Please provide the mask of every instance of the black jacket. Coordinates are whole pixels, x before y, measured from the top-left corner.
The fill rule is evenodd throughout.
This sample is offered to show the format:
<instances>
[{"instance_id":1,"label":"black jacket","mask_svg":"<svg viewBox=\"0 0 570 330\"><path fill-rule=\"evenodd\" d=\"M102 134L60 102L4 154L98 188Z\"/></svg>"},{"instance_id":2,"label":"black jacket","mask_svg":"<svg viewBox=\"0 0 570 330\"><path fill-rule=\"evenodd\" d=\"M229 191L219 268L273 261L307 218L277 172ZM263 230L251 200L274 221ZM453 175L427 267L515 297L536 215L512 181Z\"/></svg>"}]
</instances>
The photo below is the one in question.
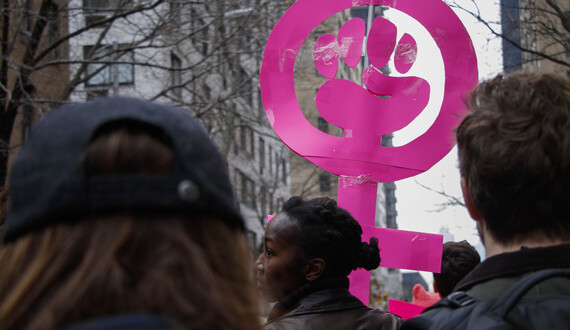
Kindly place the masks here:
<instances>
[{"instance_id":1,"label":"black jacket","mask_svg":"<svg viewBox=\"0 0 570 330\"><path fill-rule=\"evenodd\" d=\"M331 330L338 329L387 329L399 329L402 320L397 316L377 309L367 308L360 300L349 293L348 288L348 278L324 280L317 284L309 284L300 288L277 303L271 311L264 329L266 330L283 329L322 329Z\"/></svg>"},{"instance_id":2,"label":"black jacket","mask_svg":"<svg viewBox=\"0 0 570 330\"><path fill-rule=\"evenodd\" d=\"M59 328L57 330L139 330L170 330L174 328L168 323L166 319L159 315L155 314L137 313L139 314L125 314L115 315L82 321Z\"/></svg>"},{"instance_id":3,"label":"black jacket","mask_svg":"<svg viewBox=\"0 0 570 330\"><path fill-rule=\"evenodd\" d=\"M548 247L538 248L523 248L518 251L496 255L485 260L456 285L454 291L464 291L479 300L494 299L499 297L519 280L531 273L542 269L557 268L570 269L570 244L565 244ZM570 289L567 284L566 280L559 278L554 278L546 281L537 287L528 294L535 295L557 294L570 295Z\"/></svg>"},{"instance_id":4,"label":"black jacket","mask_svg":"<svg viewBox=\"0 0 570 330\"><path fill-rule=\"evenodd\" d=\"M540 282L524 293L526 304L516 305L514 308L505 302L510 298L507 292L511 288L515 289L517 282L533 273L541 270L558 268L570 270L570 243L548 247L538 248L523 248L518 251L499 254L489 258L480 264L457 284L454 291L465 291L470 297L461 296L450 303L447 299L429 308L420 315L407 321L403 324L402 329L507 329L567 329L567 320L568 298L570 291L567 278L559 277L549 278ZM474 304L469 303L473 297L479 302ZM501 309L506 306L506 310Z\"/></svg>"}]
</instances>

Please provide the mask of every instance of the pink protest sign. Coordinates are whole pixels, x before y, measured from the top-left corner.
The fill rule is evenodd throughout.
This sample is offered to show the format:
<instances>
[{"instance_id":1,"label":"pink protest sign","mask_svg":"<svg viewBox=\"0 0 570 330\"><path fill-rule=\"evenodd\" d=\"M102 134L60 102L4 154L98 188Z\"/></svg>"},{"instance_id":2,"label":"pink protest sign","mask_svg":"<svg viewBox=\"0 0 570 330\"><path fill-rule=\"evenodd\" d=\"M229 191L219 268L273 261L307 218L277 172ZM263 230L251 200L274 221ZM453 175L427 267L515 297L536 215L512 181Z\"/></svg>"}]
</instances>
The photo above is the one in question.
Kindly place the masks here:
<instances>
[{"instance_id":1,"label":"pink protest sign","mask_svg":"<svg viewBox=\"0 0 570 330\"><path fill-rule=\"evenodd\" d=\"M434 165L450 151L454 145L452 133L464 108L463 97L477 82L477 67L474 49L468 34L458 18L446 4L438 0L297 0L277 23L268 40L264 53L260 77L263 104L268 118L274 130L289 148L325 170L340 176L338 196L338 203L352 214L364 228L364 237L381 236L382 246L382 266L432 271L440 269L441 239L421 233L390 231L374 228L377 183L395 181L422 173ZM424 110L429 101L430 85L424 78L406 74L416 61L418 45L413 36L406 32L398 41L398 26L383 17L375 18L366 40L363 21L358 19L349 20L339 30L337 35L325 34L316 39L313 54L315 66L320 73L329 80L319 87L315 100L318 111L325 120L343 129L343 137L329 135L312 126L305 117L296 98L294 72L297 55L304 41L323 20L345 9L368 4L387 6L407 14L421 24L429 33L440 50L445 72L443 99L438 115L426 132L407 144L396 147L381 147L381 137L406 127ZM362 81L358 83L335 78L340 60L352 68L356 66L365 39L368 59L372 65L362 70ZM369 273L356 271L351 274L351 292L368 303ZM398 76L384 75L379 71L393 55Z\"/></svg>"},{"instance_id":2,"label":"pink protest sign","mask_svg":"<svg viewBox=\"0 0 570 330\"><path fill-rule=\"evenodd\" d=\"M379 247L381 251L382 261L382 266L393 268L421 270L439 273L441 269L441 262L443 238L442 235L392 229L367 226L363 226L363 233L362 238L367 241L372 237L377 237L379 240Z\"/></svg>"},{"instance_id":3,"label":"pink protest sign","mask_svg":"<svg viewBox=\"0 0 570 330\"><path fill-rule=\"evenodd\" d=\"M330 34L324 34L317 39L315 45L313 54L315 61L315 65L320 73L325 77L331 79L335 77L337 72L338 64L338 53L336 45L336 39L334 35Z\"/></svg>"},{"instance_id":4,"label":"pink protest sign","mask_svg":"<svg viewBox=\"0 0 570 330\"><path fill-rule=\"evenodd\" d=\"M388 301L389 307L389 312L399 316L406 320L412 317L419 315L427 307L417 305L402 301L389 299Z\"/></svg>"},{"instance_id":5,"label":"pink protest sign","mask_svg":"<svg viewBox=\"0 0 570 330\"><path fill-rule=\"evenodd\" d=\"M359 18L353 18L344 24L338 31L338 37L339 51L346 64L350 67L353 68L360 62L362 45L365 31L365 22Z\"/></svg>"},{"instance_id":6,"label":"pink protest sign","mask_svg":"<svg viewBox=\"0 0 570 330\"><path fill-rule=\"evenodd\" d=\"M450 151L454 144L451 134L459 119L458 113L464 109L463 99L465 91L471 89L477 83L477 69L475 53L469 35L458 18L442 0L411 0L299 0L293 4L276 25L269 38L264 53L260 77L261 89L264 108L273 128L279 136L292 150L324 169L337 175L358 176L364 174L378 182L395 181L422 173L434 165ZM368 56L373 65L365 70L365 84L373 90L372 94L358 84L341 79L331 79L320 88L317 97L319 101L318 108L325 119L329 118L346 131L343 137L331 136L317 129L308 122L298 104L295 91L294 71L296 57L304 41L318 24L332 15L348 8L371 3L391 7L407 14L419 22L430 34L440 50L445 68L445 91L440 111L433 125L424 133L413 141L398 147L384 147L380 145L381 133L393 132L410 123L423 109L426 103L425 95L429 95L429 85L419 77L400 78L382 75L376 70L386 62L396 48L399 52L396 56L397 70L403 70L413 62L416 50L415 41L409 36L397 42L394 24L383 18L376 18L367 41ZM342 57L359 51L359 41L363 37L364 29L351 26L359 24L349 21L346 33L341 26L340 44ZM340 107L326 101L327 96L339 94L345 101ZM322 51L331 56L332 45L328 36ZM392 95L389 99L374 98L374 95ZM323 59L319 66L326 67L329 61ZM355 41L352 47L349 41L351 34ZM395 120L400 114L404 112L404 118ZM382 132L378 132L374 127L381 127ZM354 61L348 60L347 64L353 65Z\"/></svg>"}]
</instances>

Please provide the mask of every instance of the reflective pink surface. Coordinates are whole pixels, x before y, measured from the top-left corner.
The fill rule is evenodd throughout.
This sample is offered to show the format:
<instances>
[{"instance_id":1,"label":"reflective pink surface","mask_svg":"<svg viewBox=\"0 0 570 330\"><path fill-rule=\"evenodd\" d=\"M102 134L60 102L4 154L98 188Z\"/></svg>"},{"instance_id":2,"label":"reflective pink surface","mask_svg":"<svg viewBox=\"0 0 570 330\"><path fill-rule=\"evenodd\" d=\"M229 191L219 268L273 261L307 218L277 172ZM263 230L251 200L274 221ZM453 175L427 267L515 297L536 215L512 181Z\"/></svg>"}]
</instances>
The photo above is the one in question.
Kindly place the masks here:
<instances>
[{"instance_id":1,"label":"reflective pink surface","mask_svg":"<svg viewBox=\"0 0 570 330\"><path fill-rule=\"evenodd\" d=\"M325 170L340 176L338 204L351 212L364 228L364 237L377 236L380 240L383 267L402 268L430 271L438 270L440 266L442 238L438 235L373 228L376 205L377 183L394 181L420 174L433 166L451 150L454 144L452 132L465 108L463 100L466 91L474 87L478 80L476 56L469 35L453 11L441 0L298 0L284 15L276 25L269 38L264 52L260 78L262 98L267 117L275 131L289 148ZM411 35L405 34L397 41L398 26L383 18L377 18L372 26L366 47L371 65L362 72L362 83L335 78L340 57L351 68L360 61L358 43L363 33L363 22L352 20L341 26L335 41L335 34L327 34L315 41L314 63L317 69L329 80L320 86L315 100L318 111L325 120L343 129L343 137L329 135L312 126L305 117L296 98L294 72L297 55L304 41L319 23L334 14L357 5L371 4L387 6L403 12L418 21L429 33L440 50L444 64L445 78L442 104L434 124L416 139L402 146L386 147L380 145L382 135L394 132L407 126L424 110L429 101L430 85L422 77L408 76L402 77L386 76L379 71L394 53L396 71L405 74L416 62L417 44ZM368 272L358 271L351 274L351 291L367 304L370 277Z\"/></svg>"}]
</instances>

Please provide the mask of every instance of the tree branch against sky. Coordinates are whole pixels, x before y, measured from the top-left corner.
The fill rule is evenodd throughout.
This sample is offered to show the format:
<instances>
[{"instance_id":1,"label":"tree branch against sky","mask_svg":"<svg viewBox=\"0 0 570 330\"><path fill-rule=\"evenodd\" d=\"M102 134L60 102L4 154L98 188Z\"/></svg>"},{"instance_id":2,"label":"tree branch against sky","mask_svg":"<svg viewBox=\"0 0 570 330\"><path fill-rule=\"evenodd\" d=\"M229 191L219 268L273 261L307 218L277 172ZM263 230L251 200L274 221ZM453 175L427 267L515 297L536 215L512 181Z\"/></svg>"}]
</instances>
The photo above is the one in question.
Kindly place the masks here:
<instances>
[{"instance_id":1,"label":"tree branch against sky","mask_svg":"<svg viewBox=\"0 0 570 330\"><path fill-rule=\"evenodd\" d=\"M448 207L452 207L457 206L465 207L463 199L447 193L443 185L440 185L440 189L436 189L423 184L415 179L413 180L421 187L427 190L435 193L445 198L448 201L441 203L437 203L433 205L438 208L432 211L436 212L440 212Z\"/></svg>"},{"instance_id":2,"label":"tree branch against sky","mask_svg":"<svg viewBox=\"0 0 570 330\"><path fill-rule=\"evenodd\" d=\"M145 68L152 69L154 79L162 85L144 98L165 101L188 110L203 121L212 134L221 134L220 142L229 145L233 142L233 132L236 117L253 127L266 119L257 115L259 105L251 100L257 96L252 87L257 81L261 56L267 35L290 1L248 0L222 0L211 2L171 0L115 0L92 2L96 4L107 3L109 7L102 11L98 8L87 8L91 1L83 0L62 1L58 0L34 1L2 0L2 28L0 85L0 184L4 184L10 150L19 146L12 139L18 113L32 109L37 117L60 104L76 100L77 96L87 92L86 85L110 70L114 72L119 67L131 66L133 71ZM176 68L164 54L170 52L177 54L180 64ZM88 48L75 46L80 39L93 40ZM235 104L243 104L252 111L236 111ZM116 92L117 81L109 89ZM227 154L229 146L220 146ZM113 43L109 40L129 40Z\"/></svg>"},{"instance_id":3,"label":"tree branch against sky","mask_svg":"<svg viewBox=\"0 0 570 330\"><path fill-rule=\"evenodd\" d=\"M448 2L451 7L458 9L472 16L489 30L493 36L500 38L523 53L523 64L539 60L545 60L570 69L570 59L567 55L570 51L570 4L565 0L528 0L495 2L502 10L501 20L490 20L481 14L480 3L473 0L457 1ZM520 33L510 33L508 26L519 27Z\"/></svg>"}]
</instances>

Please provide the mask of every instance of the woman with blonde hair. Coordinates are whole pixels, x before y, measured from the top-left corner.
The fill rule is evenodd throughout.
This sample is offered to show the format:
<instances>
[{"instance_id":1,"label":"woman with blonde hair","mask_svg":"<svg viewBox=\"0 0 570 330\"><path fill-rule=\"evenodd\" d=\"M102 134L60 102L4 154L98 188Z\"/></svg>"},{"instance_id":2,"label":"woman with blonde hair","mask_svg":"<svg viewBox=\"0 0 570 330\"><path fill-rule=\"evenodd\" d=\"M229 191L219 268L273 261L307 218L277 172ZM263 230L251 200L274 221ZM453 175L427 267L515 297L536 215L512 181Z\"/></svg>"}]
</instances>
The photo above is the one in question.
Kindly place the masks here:
<instances>
[{"instance_id":1,"label":"woman with blonde hair","mask_svg":"<svg viewBox=\"0 0 570 330\"><path fill-rule=\"evenodd\" d=\"M105 98L98 101L60 107L49 113L34 130L14 163L10 178L10 204L3 232L3 245L0 249L0 328L5 329L229 329L259 329L256 300L250 277L250 259L243 235L244 223L237 207L223 158L196 120L179 109L131 98Z\"/></svg>"}]
</instances>

